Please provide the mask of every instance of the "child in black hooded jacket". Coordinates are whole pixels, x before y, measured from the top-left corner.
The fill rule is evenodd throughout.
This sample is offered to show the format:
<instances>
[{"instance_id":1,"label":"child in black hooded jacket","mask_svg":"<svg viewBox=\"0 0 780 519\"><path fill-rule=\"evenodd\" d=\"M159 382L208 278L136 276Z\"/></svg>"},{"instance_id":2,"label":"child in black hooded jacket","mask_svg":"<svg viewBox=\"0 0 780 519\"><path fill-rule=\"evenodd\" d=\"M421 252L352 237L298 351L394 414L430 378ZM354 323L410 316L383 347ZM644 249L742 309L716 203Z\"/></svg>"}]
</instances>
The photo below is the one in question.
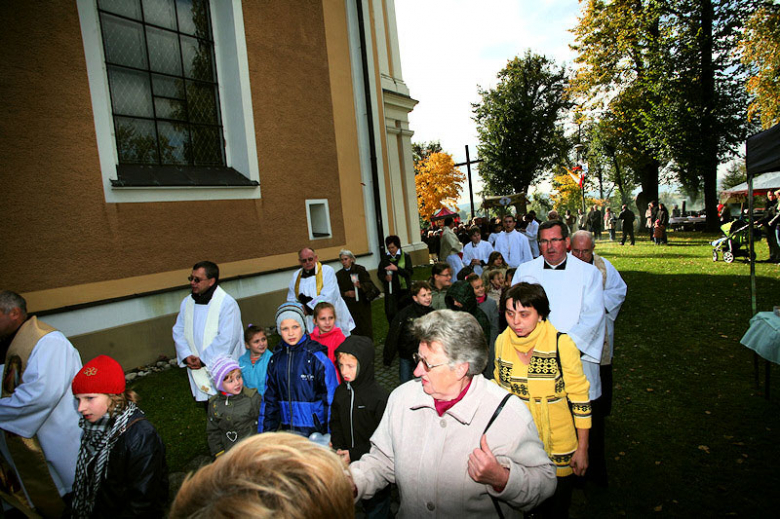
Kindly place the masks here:
<instances>
[{"instance_id":1,"label":"child in black hooded jacket","mask_svg":"<svg viewBox=\"0 0 780 519\"><path fill-rule=\"evenodd\" d=\"M382 419L389 394L374 378L374 345L370 338L351 335L336 350L336 360L343 381L335 390L331 411L331 445L347 463L357 460L370 450L370 439ZM390 517L390 485L371 498L362 501L367 517Z\"/></svg>"}]
</instances>

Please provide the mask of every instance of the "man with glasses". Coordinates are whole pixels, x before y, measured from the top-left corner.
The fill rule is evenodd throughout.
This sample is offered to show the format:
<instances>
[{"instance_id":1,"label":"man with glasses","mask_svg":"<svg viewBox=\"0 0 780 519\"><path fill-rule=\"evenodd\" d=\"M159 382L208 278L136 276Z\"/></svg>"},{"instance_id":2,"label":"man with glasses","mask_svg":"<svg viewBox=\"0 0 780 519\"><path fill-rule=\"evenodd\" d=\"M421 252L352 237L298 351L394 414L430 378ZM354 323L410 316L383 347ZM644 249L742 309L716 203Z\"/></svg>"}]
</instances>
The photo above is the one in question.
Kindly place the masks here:
<instances>
[{"instance_id":1,"label":"man with glasses","mask_svg":"<svg viewBox=\"0 0 780 519\"><path fill-rule=\"evenodd\" d=\"M503 218L504 227L504 231L498 235L495 241L494 249L501 253L510 268L516 268L520 265L533 259L531 250L528 239L522 234L515 229L516 223L515 217L509 214Z\"/></svg>"},{"instance_id":2,"label":"man with glasses","mask_svg":"<svg viewBox=\"0 0 780 519\"><path fill-rule=\"evenodd\" d=\"M320 262L314 249L307 247L299 250L298 257L301 268L294 273L290 282L287 297L287 302L297 302L303 305L306 321L306 332L310 333L314 330L313 309L319 302L328 302L334 305L336 317L336 326L341 329L345 336L349 336L351 331L355 328L355 323L340 293L335 272L333 268Z\"/></svg>"},{"instance_id":3,"label":"man with glasses","mask_svg":"<svg viewBox=\"0 0 780 519\"><path fill-rule=\"evenodd\" d=\"M577 258L596 267L601 275L602 281L605 312L605 340L600 365L600 379L602 386L602 394L600 398L592 401L592 424L589 441L589 464L588 478L601 486L607 486L607 477L604 440L605 436L605 418L611 414L613 388L612 363L614 344L614 325L627 293L627 285L613 265L606 259L594 253L595 241L592 234L588 231L580 230L573 234L571 240L571 252Z\"/></svg>"},{"instance_id":4,"label":"man with glasses","mask_svg":"<svg viewBox=\"0 0 780 519\"><path fill-rule=\"evenodd\" d=\"M241 314L237 302L219 286L219 268L214 262L202 261L195 264L189 277L191 292L181 303L180 311L173 329L173 334L179 366L187 368L192 393L196 401L207 401L210 395L215 395L216 391L207 370L213 359L222 356L227 356L237 360L244 350Z\"/></svg>"},{"instance_id":5,"label":"man with glasses","mask_svg":"<svg viewBox=\"0 0 780 519\"><path fill-rule=\"evenodd\" d=\"M568 334L582 354L583 370L590 384L589 400L593 401L601 396L600 364L605 336L605 316L602 281L601 275L597 268L580 260L566 251L570 248L570 240L567 226L559 220L545 222L539 226L539 234L540 257L519 267L512 280L513 285L523 281L542 284L550 302L550 322L560 332Z\"/></svg>"}]
</instances>

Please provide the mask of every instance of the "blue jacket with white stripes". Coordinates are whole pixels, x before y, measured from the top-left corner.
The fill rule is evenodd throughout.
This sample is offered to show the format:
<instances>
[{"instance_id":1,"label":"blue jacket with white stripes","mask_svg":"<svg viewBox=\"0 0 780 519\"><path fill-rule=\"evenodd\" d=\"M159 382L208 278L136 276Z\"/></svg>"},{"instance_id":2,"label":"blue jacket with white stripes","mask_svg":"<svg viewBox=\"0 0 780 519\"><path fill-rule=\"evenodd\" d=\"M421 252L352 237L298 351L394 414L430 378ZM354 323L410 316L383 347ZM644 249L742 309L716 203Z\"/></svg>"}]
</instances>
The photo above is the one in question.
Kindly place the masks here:
<instances>
[{"instance_id":1,"label":"blue jacket with white stripes","mask_svg":"<svg viewBox=\"0 0 780 519\"><path fill-rule=\"evenodd\" d=\"M330 411L335 389L339 385L334 365L327 357L327 348L305 334L298 344L291 346L283 342L278 345L272 356L267 369L266 389L258 421L258 429L259 433L283 430L296 432L307 436L314 432L329 433Z\"/></svg>"}]
</instances>

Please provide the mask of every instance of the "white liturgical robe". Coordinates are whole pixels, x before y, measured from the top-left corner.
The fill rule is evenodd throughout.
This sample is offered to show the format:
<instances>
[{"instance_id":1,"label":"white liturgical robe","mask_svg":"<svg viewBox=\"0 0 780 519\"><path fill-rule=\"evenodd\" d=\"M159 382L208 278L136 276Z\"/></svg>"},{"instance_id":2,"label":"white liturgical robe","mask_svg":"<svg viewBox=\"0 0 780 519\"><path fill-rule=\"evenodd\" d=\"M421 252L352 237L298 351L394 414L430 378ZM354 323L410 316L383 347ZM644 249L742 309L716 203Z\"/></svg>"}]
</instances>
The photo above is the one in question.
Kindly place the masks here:
<instances>
[{"instance_id":1,"label":"white liturgical robe","mask_svg":"<svg viewBox=\"0 0 780 519\"><path fill-rule=\"evenodd\" d=\"M607 365L611 364L614 350L614 329L615 323L622 305L625 300L627 292L627 286L617 270L609 261L602 257L594 254L594 264L599 270L602 275L603 282L606 330L606 335L605 350L602 354L601 365ZM602 268L598 263L603 263L603 272Z\"/></svg>"},{"instance_id":2,"label":"white liturgical robe","mask_svg":"<svg viewBox=\"0 0 780 519\"><path fill-rule=\"evenodd\" d=\"M516 268L520 265L533 259L528 239L522 234L515 230L510 233L503 232L498 235L494 246L495 250L501 253L505 261L510 268Z\"/></svg>"},{"instance_id":3,"label":"white liturgical robe","mask_svg":"<svg viewBox=\"0 0 780 519\"><path fill-rule=\"evenodd\" d=\"M528 239L533 258L537 258L540 254L537 238L538 234L539 224L534 220L529 222L528 223L526 229L521 233Z\"/></svg>"},{"instance_id":4,"label":"white liturgical robe","mask_svg":"<svg viewBox=\"0 0 780 519\"><path fill-rule=\"evenodd\" d=\"M82 367L80 354L60 331L54 331L45 335L36 343L23 372L21 382L10 396L0 399L0 428L27 439L36 436L44 453L50 474L61 496L70 492L73 484L82 430L78 426L79 416L71 389L72 380ZM0 450L10 465L16 468L7 449L4 436L0 433Z\"/></svg>"},{"instance_id":5,"label":"white liturgical robe","mask_svg":"<svg viewBox=\"0 0 780 519\"><path fill-rule=\"evenodd\" d=\"M340 294L334 269L327 265L318 264L322 269L322 289L318 295L317 290L316 274L305 278L301 277L298 292L295 291L296 282L303 269L299 269L293 274L288 290L287 301L299 303L297 295L301 293L313 299L306 304L310 314L319 302L328 302L334 305L336 316L336 326L340 328L345 336L349 336L351 331L355 326L353 318ZM312 315L306 315L307 333L314 331L314 324Z\"/></svg>"},{"instance_id":6,"label":"white liturgical robe","mask_svg":"<svg viewBox=\"0 0 780 519\"><path fill-rule=\"evenodd\" d=\"M543 256L520 266L513 277L512 284L522 282L539 283L544 288L550 303L550 311L549 320L557 330L568 334L582 353L583 370L590 384L590 399L595 401L601 394L601 386L599 370L605 334L605 314L601 273L594 266L581 261L568 252L565 269L560 270L544 269L545 261Z\"/></svg>"},{"instance_id":7,"label":"white liturgical robe","mask_svg":"<svg viewBox=\"0 0 780 519\"><path fill-rule=\"evenodd\" d=\"M173 329L173 338L176 346L177 358L180 367L186 367L184 359L191 355L198 356L206 367L202 374L208 376L208 367L217 356L228 356L237 360L244 351L243 330L240 309L235 299L218 286L208 304L195 304L190 294L181 303L180 311ZM216 390L212 387L206 392L193 376L193 372L187 369L192 393L197 401L207 401L210 395L216 394ZM191 321L186 317L191 310ZM192 329L187 328L188 323Z\"/></svg>"},{"instance_id":8,"label":"white liturgical robe","mask_svg":"<svg viewBox=\"0 0 780 519\"><path fill-rule=\"evenodd\" d=\"M472 241L463 246L463 255L462 262L464 266L469 266L474 258L488 264L489 256L494 250L491 244L481 239L476 246ZM472 265L474 272L481 276L483 272L483 265Z\"/></svg>"}]
</instances>

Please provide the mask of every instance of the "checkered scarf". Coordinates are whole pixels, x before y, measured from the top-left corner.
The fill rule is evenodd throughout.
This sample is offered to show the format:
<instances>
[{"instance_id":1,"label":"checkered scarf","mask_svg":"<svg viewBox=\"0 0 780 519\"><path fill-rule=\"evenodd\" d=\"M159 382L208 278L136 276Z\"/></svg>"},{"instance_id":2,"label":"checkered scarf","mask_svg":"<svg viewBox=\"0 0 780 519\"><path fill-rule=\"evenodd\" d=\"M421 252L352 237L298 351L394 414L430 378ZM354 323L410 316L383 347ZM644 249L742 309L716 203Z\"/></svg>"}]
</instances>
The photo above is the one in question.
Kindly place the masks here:
<instances>
[{"instance_id":1,"label":"checkered scarf","mask_svg":"<svg viewBox=\"0 0 780 519\"><path fill-rule=\"evenodd\" d=\"M90 517L98 490L107 473L108 459L113 447L121 435L125 432L129 418L137 409L136 403L128 402L127 407L112 417L108 413L95 423L90 423L82 417L79 423L84 432L82 437L76 469L72 507L72 518Z\"/></svg>"}]
</instances>

